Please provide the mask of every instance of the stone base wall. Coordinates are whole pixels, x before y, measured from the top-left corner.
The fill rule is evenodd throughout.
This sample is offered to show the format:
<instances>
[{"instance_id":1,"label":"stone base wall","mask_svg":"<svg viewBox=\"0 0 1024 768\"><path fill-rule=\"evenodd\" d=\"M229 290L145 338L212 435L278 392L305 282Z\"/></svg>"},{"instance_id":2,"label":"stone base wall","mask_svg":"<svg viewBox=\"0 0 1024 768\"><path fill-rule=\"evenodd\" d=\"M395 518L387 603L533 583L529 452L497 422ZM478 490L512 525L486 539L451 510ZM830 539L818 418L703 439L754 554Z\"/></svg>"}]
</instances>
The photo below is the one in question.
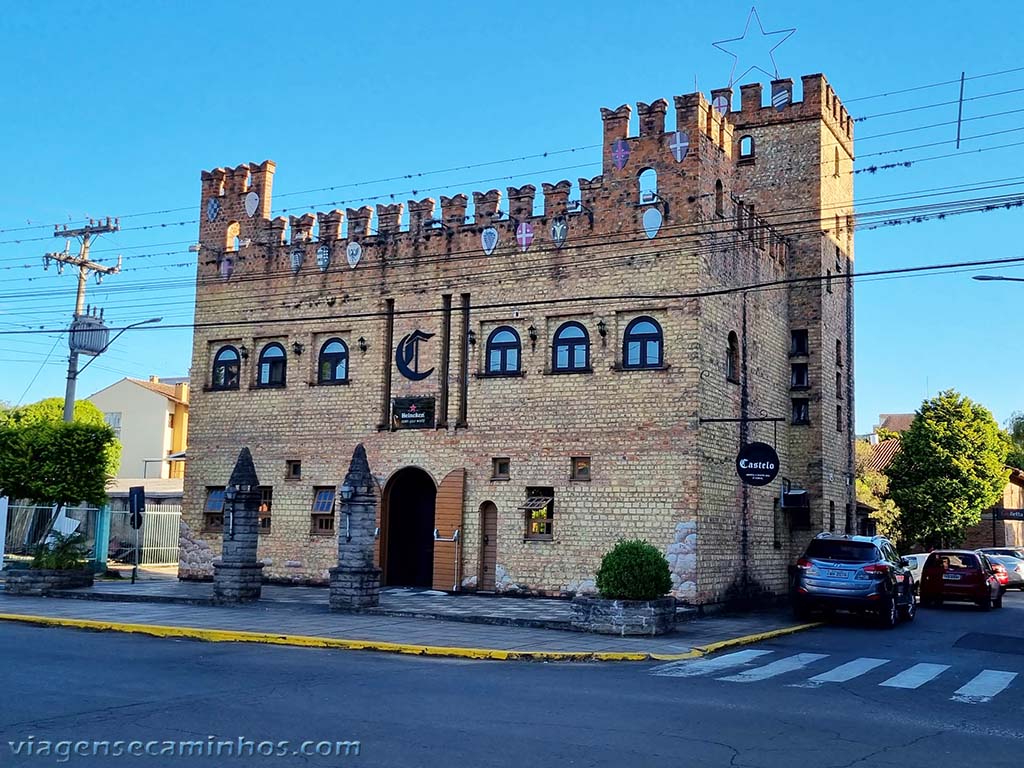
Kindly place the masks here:
<instances>
[{"instance_id":1,"label":"stone base wall","mask_svg":"<svg viewBox=\"0 0 1024 768\"><path fill-rule=\"evenodd\" d=\"M674 628L675 621L676 601L672 596L650 601L613 600L593 597L575 597L572 602L572 626L577 630L596 633L626 636L654 635L666 633Z\"/></svg>"},{"instance_id":2,"label":"stone base wall","mask_svg":"<svg viewBox=\"0 0 1024 768\"><path fill-rule=\"evenodd\" d=\"M363 569L356 569L344 567L330 569L330 594L329 598L331 610L352 610L379 606L381 580L381 570L377 568Z\"/></svg>"},{"instance_id":3,"label":"stone base wall","mask_svg":"<svg viewBox=\"0 0 1024 768\"><path fill-rule=\"evenodd\" d=\"M228 603L249 602L259 600L261 593L263 564L236 564L214 563L214 599L218 602Z\"/></svg>"},{"instance_id":4,"label":"stone base wall","mask_svg":"<svg viewBox=\"0 0 1024 768\"><path fill-rule=\"evenodd\" d=\"M7 571L5 590L7 594L26 595L44 595L55 590L59 590L92 586L94 582L93 572L86 570L67 570L31 569Z\"/></svg>"}]
</instances>

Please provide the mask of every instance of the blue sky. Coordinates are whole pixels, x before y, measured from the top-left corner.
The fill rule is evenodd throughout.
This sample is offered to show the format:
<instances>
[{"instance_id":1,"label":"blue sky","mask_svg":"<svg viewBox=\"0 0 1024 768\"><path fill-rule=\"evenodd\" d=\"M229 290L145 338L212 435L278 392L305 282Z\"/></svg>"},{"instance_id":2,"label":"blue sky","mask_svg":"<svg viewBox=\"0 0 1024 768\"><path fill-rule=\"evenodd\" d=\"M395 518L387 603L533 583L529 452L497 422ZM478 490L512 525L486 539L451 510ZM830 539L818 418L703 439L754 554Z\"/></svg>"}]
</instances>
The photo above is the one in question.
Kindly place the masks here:
<instances>
[{"instance_id":1,"label":"blue sky","mask_svg":"<svg viewBox=\"0 0 1024 768\"><path fill-rule=\"evenodd\" d=\"M751 6L746 2L632 4L620 3L302 3L53 2L7 4L3 16L5 91L0 132L5 167L0 188L0 228L47 227L0 232L0 330L55 327L68 322L76 288L73 275L42 271L42 253L64 247L49 235L54 222L80 224L85 217L122 216L122 231L96 242L94 259L125 258L125 272L89 287L88 301L103 306L112 324L126 324L158 315L175 324L191 320L195 256L186 250L197 234L197 220L200 170L269 158L278 162L274 203L300 213L332 201L377 196L418 197L596 175L599 149L282 198L282 194L597 144L601 139L599 108L656 99L726 85L733 62L711 42L741 34ZM1000 13L965 13L961 2L762 3L757 7L765 29L798 28L774 54L781 77L823 71L856 118L857 156L952 139L955 125L891 134L956 119L956 105L928 106L958 98L956 83L887 96L879 94L1024 66L1017 35L1024 22L1024 6L1000 3ZM1024 283L978 283L961 273L861 282L856 287L857 432L868 432L881 412L913 411L925 396L952 386L989 407L1001 422L1023 404L1024 363L1017 351ZM916 160L911 167L855 175L858 207L878 197L973 184L987 189L893 203L892 207L1024 192L1024 146L995 148L1024 140L1024 90L1024 72L967 80L964 109L964 136L1012 131L965 141L959 157L925 159L956 151L949 145L896 152L856 163ZM1019 236L1024 209L1015 208L860 232L856 242L857 271L1024 255ZM190 364L189 331L130 331L81 376L79 395L93 393L123 376L183 375ZM15 402L64 395L65 339L42 335L0 337L0 400ZM770 69L762 38L741 46L738 72L753 64ZM1024 277L1024 267L979 270ZM755 71L742 80L769 80Z\"/></svg>"}]
</instances>

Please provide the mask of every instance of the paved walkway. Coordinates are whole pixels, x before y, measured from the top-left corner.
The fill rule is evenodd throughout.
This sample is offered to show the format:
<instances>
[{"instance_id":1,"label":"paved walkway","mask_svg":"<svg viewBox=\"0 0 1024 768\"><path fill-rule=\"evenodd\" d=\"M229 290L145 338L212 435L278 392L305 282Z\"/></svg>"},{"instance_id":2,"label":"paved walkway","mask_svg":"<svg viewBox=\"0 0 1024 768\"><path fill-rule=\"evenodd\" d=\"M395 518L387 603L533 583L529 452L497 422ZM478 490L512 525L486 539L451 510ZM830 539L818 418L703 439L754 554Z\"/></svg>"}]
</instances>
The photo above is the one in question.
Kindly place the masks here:
<instances>
[{"instance_id":1,"label":"paved walkway","mask_svg":"<svg viewBox=\"0 0 1024 768\"><path fill-rule=\"evenodd\" d=\"M566 631L569 602L561 600L456 595L416 590L385 590L380 613L330 612L325 588L264 586L264 600L244 606L215 606L206 604L212 585L203 583L151 582L139 584L100 583L90 590L76 590L73 599L62 596L30 597L0 594L0 614L111 623L311 637L382 644L399 644L447 649L479 649L520 654L641 654L646 657L675 656L738 638L792 628L793 622L785 612L762 612L731 616L722 614L679 623L674 632L656 637L621 637ZM387 615L388 610L399 614L408 609L408 615ZM517 615L527 626L513 624Z\"/></svg>"}]
</instances>

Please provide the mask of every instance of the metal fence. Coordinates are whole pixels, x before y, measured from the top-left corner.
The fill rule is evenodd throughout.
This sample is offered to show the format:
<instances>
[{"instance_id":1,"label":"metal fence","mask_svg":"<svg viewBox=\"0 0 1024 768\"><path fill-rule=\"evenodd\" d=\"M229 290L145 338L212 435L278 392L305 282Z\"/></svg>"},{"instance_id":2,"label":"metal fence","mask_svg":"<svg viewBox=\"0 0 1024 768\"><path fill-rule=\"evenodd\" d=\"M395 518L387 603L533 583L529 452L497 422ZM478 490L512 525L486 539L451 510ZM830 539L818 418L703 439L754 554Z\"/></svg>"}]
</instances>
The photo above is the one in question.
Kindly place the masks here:
<instances>
[{"instance_id":1,"label":"metal fence","mask_svg":"<svg viewBox=\"0 0 1024 768\"><path fill-rule=\"evenodd\" d=\"M142 526L138 533L138 540L140 547L139 563L145 565L177 564L179 549L179 526L181 515L181 508L179 504L166 504L160 505L147 503ZM126 511L111 511L109 559L125 563L133 563L136 533L129 525L130 514Z\"/></svg>"},{"instance_id":2,"label":"metal fence","mask_svg":"<svg viewBox=\"0 0 1024 768\"><path fill-rule=\"evenodd\" d=\"M53 507L35 505L22 502L13 502L9 505L5 545L5 552L10 555L21 556L28 556L33 554L36 544L42 539L48 528L53 514ZM98 510L93 506L64 507L55 525L55 529L64 533L78 532L84 535L90 558L95 554L95 536Z\"/></svg>"},{"instance_id":3,"label":"metal fence","mask_svg":"<svg viewBox=\"0 0 1024 768\"><path fill-rule=\"evenodd\" d=\"M180 504L147 504L142 527L138 533L139 564L146 565L178 564L179 540ZM48 528L53 512L53 507L14 502L9 505L5 545L5 554L11 556L30 556ZM116 510L111 513L109 540L108 559L129 564L133 564L136 533L129 525L129 512ZM66 533L77 532L84 534L89 559L95 558L95 541L98 512L97 508L81 506L64 509L55 529Z\"/></svg>"}]
</instances>

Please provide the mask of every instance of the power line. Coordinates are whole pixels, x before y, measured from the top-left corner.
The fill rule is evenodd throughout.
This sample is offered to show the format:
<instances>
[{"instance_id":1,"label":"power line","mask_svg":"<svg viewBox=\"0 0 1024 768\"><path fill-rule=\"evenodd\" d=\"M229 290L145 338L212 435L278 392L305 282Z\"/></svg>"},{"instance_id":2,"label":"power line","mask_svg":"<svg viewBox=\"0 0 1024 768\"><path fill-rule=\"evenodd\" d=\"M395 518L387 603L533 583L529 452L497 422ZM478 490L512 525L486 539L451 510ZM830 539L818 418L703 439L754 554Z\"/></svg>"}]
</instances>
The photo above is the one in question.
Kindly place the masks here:
<instances>
[{"instance_id":1,"label":"power line","mask_svg":"<svg viewBox=\"0 0 1024 768\"><path fill-rule=\"evenodd\" d=\"M352 188L407 179L418 178L469 169L523 161L529 159L543 158L601 147L601 144L589 144L497 160L491 160L439 169L401 174L375 179L327 186L311 189L275 194L277 198L287 197L346 188ZM953 80L943 81L853 98L844 100L845 104L908 93L960 82L960 77ZM168 214L194 210L194 205L140 212L122 213L119 218L124 219ZM27 231L52 228L57 224L31 224L0 228L0 233ZM968 81L999 76L1024 71L1024 67L1009 69L986 73L965 78ZM1012 93L1016 91L1006 91L996 94L990 94L964 100L970 100ZM912 109L928 109L939 105L923 105ZM904 113L908 110L896 110L892 114ZM152 226L175 226L172 224ZM25 242L16 240L2 242Z\"/></svg>"}]
</instances>

